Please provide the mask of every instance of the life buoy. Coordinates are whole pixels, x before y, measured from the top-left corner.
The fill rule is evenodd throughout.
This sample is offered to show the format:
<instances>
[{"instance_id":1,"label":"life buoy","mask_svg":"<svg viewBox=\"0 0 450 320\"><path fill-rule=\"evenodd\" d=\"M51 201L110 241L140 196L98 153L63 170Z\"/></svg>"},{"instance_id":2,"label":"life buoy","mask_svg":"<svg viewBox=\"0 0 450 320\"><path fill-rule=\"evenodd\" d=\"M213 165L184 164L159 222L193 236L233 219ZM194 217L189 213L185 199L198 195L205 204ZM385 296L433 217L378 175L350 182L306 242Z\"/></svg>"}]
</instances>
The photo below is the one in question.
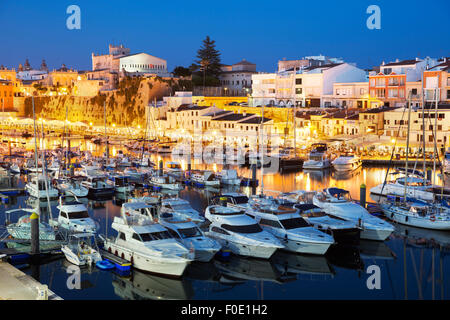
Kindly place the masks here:
<instances>
[{"instance_id":1,"label":"life buoy","mask_svg":"<svg viewBox=\"0 0 450 320\"><path fill-rule=\"evenodd\" d=\"M430 219L433 223L436 219L434 215L433 214L430 218Z\"/></svg>"}]
</instances>

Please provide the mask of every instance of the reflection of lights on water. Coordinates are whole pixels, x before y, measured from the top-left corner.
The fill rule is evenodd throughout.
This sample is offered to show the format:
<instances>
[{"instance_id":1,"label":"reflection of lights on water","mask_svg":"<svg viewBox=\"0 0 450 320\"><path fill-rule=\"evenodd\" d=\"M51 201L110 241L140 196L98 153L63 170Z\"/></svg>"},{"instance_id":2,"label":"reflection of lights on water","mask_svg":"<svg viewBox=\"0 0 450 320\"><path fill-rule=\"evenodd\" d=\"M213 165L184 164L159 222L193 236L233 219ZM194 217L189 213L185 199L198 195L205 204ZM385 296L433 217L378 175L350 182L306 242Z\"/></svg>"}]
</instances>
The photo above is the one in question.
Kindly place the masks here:
<instances>
[{"instance_id":1,"label":"reflection of lights on water","mask_svg":"<svg viewBox=\"0 0 450 320\"><path fill-rule=\"evenodd\" d=\"M112 150L112 155L115 156L116 156L116 149L114 146Z\"/></svg>"},{"instance_id":2,"label":"reflection of lights on water","mask_svg":"<svg viewBox=\"0 0 450 320\"><path fill-rule=\"evenodd\" d=\"M187 165L185 160L183 158L181 161L181 167L183 171L187 169Z\"/></svg>"},{"instance_id":3,"label":"reflection of lights on water","mask_svg":"<svg viewBox=\"0 0 450 320\"><path fill-rule=\"evenodd\" d=\"M217 172L217 166L215 162L213 165L213 171L216 172Z\"/></svg>"},{"instance_id":4,"label":"reflection of lights on water","mask_svg":"<svg viewBox=\"0 0 450 320\"><path fill-rule=\"evenodd\" d=\"M306 185L305 187L306 191L311 191L311 183L310 174L308 173L305 175L307 176L306 181Z\"/></svg>"},{"instance_id":5,"label":"reflection of lights on water","mask_svg":"<svg viewBox=\"0 0 450 320\"><path fill-rule=\"evenodd\" d=\"M363 179L364 185L366 182L367 170L365 169L363 169Z\"/></svg>"}]
</instances>

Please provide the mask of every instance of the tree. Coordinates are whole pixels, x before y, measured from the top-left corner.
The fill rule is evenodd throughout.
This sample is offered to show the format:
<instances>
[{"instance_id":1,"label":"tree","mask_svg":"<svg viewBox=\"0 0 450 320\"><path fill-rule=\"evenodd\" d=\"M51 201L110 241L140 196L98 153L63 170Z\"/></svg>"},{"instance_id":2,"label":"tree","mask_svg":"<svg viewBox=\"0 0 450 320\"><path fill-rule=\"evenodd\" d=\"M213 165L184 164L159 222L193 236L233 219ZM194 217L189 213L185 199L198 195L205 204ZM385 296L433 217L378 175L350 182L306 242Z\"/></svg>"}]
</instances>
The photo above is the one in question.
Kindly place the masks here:
<instances>
[{"instance_id":1,"label":"tree","mask_svg":"<svg viewBox=\"0 0 450 320\"><path fill-rule=\"evenodd\" d=\"M215 47L215 41L211 40L208 35L203 42L202 46L200 48L197 52L197 59L194 64L190 67L191 70L196 71L195 74L198 77L193 77L193 79L197 84L200 76L202 78L202 82L205 82L205 85L217 85L219 82L218 78L221 72L221 64L220 53Z\"/></svg>"},{"instance_id":2,"label":"tree","mask_svg":"<svg viewBox=\"0 0 450 320\"><path fill-rule=\"evenodd\" d=\"M183 66L178 66L174 68L173 73L175 76L184 77L190 76L192 75L192 71L188 68L182 67Z\"/></svg>"}]
</instances>

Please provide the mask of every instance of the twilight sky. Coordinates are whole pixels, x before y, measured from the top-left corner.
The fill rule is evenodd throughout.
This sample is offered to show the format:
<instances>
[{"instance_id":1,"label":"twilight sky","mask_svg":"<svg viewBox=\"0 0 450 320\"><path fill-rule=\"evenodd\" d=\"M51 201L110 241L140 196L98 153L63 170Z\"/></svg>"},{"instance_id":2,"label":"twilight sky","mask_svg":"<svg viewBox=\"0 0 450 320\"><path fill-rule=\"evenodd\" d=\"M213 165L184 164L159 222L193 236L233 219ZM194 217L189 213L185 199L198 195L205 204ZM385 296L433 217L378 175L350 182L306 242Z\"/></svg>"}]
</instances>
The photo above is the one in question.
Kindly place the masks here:
<instances>
[{"instance_id":1,"label":"twilight sky","mask_svg":"<svg viewBox=\"0 0 450 320\"><path fill-rule=\"evenodd\" d=\"M279 59L298 59L306 55L325 55L344 58L347 62L356 62L359 67L364 68L395 60L429 56L434 57L450 56L450 0L399 0L313 1L291 0L279 1L269 0L187 1L171 0L167 1L67 0L42 1L30 0L11 1L0 0L0 64L10 67L16 67L28 57L32 66L38 68L43 58L51 68L59 67L62 63L79 70L91 69L91 53L107 53L108 43L123 44L131 49L132 53L145 52L167 60L170 72L177 65L189 66L194 60L196 52L207 34L216 41L217 48L222 54L222 62L229 65L244 58L257 64L257 71L273 72ZM81 9L81 30L70 30L66 29L67 6L77 4ZM367 6L377 4L381 10L381 30L369 30L366 26Z\"/></svg>"}]
</instances>

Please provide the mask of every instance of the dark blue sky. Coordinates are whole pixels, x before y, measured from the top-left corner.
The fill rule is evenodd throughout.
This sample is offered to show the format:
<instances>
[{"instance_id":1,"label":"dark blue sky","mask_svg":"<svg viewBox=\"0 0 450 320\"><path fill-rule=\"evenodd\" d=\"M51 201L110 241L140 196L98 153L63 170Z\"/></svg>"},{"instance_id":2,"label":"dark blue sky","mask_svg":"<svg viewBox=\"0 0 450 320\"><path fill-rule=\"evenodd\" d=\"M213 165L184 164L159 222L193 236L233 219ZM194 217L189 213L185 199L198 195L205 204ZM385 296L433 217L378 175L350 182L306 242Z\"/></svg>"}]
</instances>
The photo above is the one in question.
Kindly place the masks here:
<instances>
[{"instance_id":1,"label":"dark blue sky","mask_svg":"<svg viewBox=\"0 0 450 320\"><path fill-rule=\"evenodd\" d=\"M278 60L283 58L294 59L307 55L324 55L342 57L349 62L356 62L359 67L377 66L383 61L429 56L435 57L450 56L450 0L427 0L392 1L378 0L336 1L290 1L234 1L180 1L176 0L160 1L72 0L44 1L28 0L12 1L0 0L0 64L15 68L28 57L33 67L38 67L44 57L50 68L59 67L62 63L80 70L91 69L91 52L106 53L108 43L122 43L135 52L145 52L166 59L170 70L177 65L190 66L202 41L207 34L216 41L217 47L222 53L222 62L228 64L237 62L244 58L257 64L258 71L274 71ZM81 30L67 30L66 25L66 8L74 3L81 8ZM376 3L381 9L381 30L369 30L366 26L366 7Z\"/></svg>"}]
</instances>

